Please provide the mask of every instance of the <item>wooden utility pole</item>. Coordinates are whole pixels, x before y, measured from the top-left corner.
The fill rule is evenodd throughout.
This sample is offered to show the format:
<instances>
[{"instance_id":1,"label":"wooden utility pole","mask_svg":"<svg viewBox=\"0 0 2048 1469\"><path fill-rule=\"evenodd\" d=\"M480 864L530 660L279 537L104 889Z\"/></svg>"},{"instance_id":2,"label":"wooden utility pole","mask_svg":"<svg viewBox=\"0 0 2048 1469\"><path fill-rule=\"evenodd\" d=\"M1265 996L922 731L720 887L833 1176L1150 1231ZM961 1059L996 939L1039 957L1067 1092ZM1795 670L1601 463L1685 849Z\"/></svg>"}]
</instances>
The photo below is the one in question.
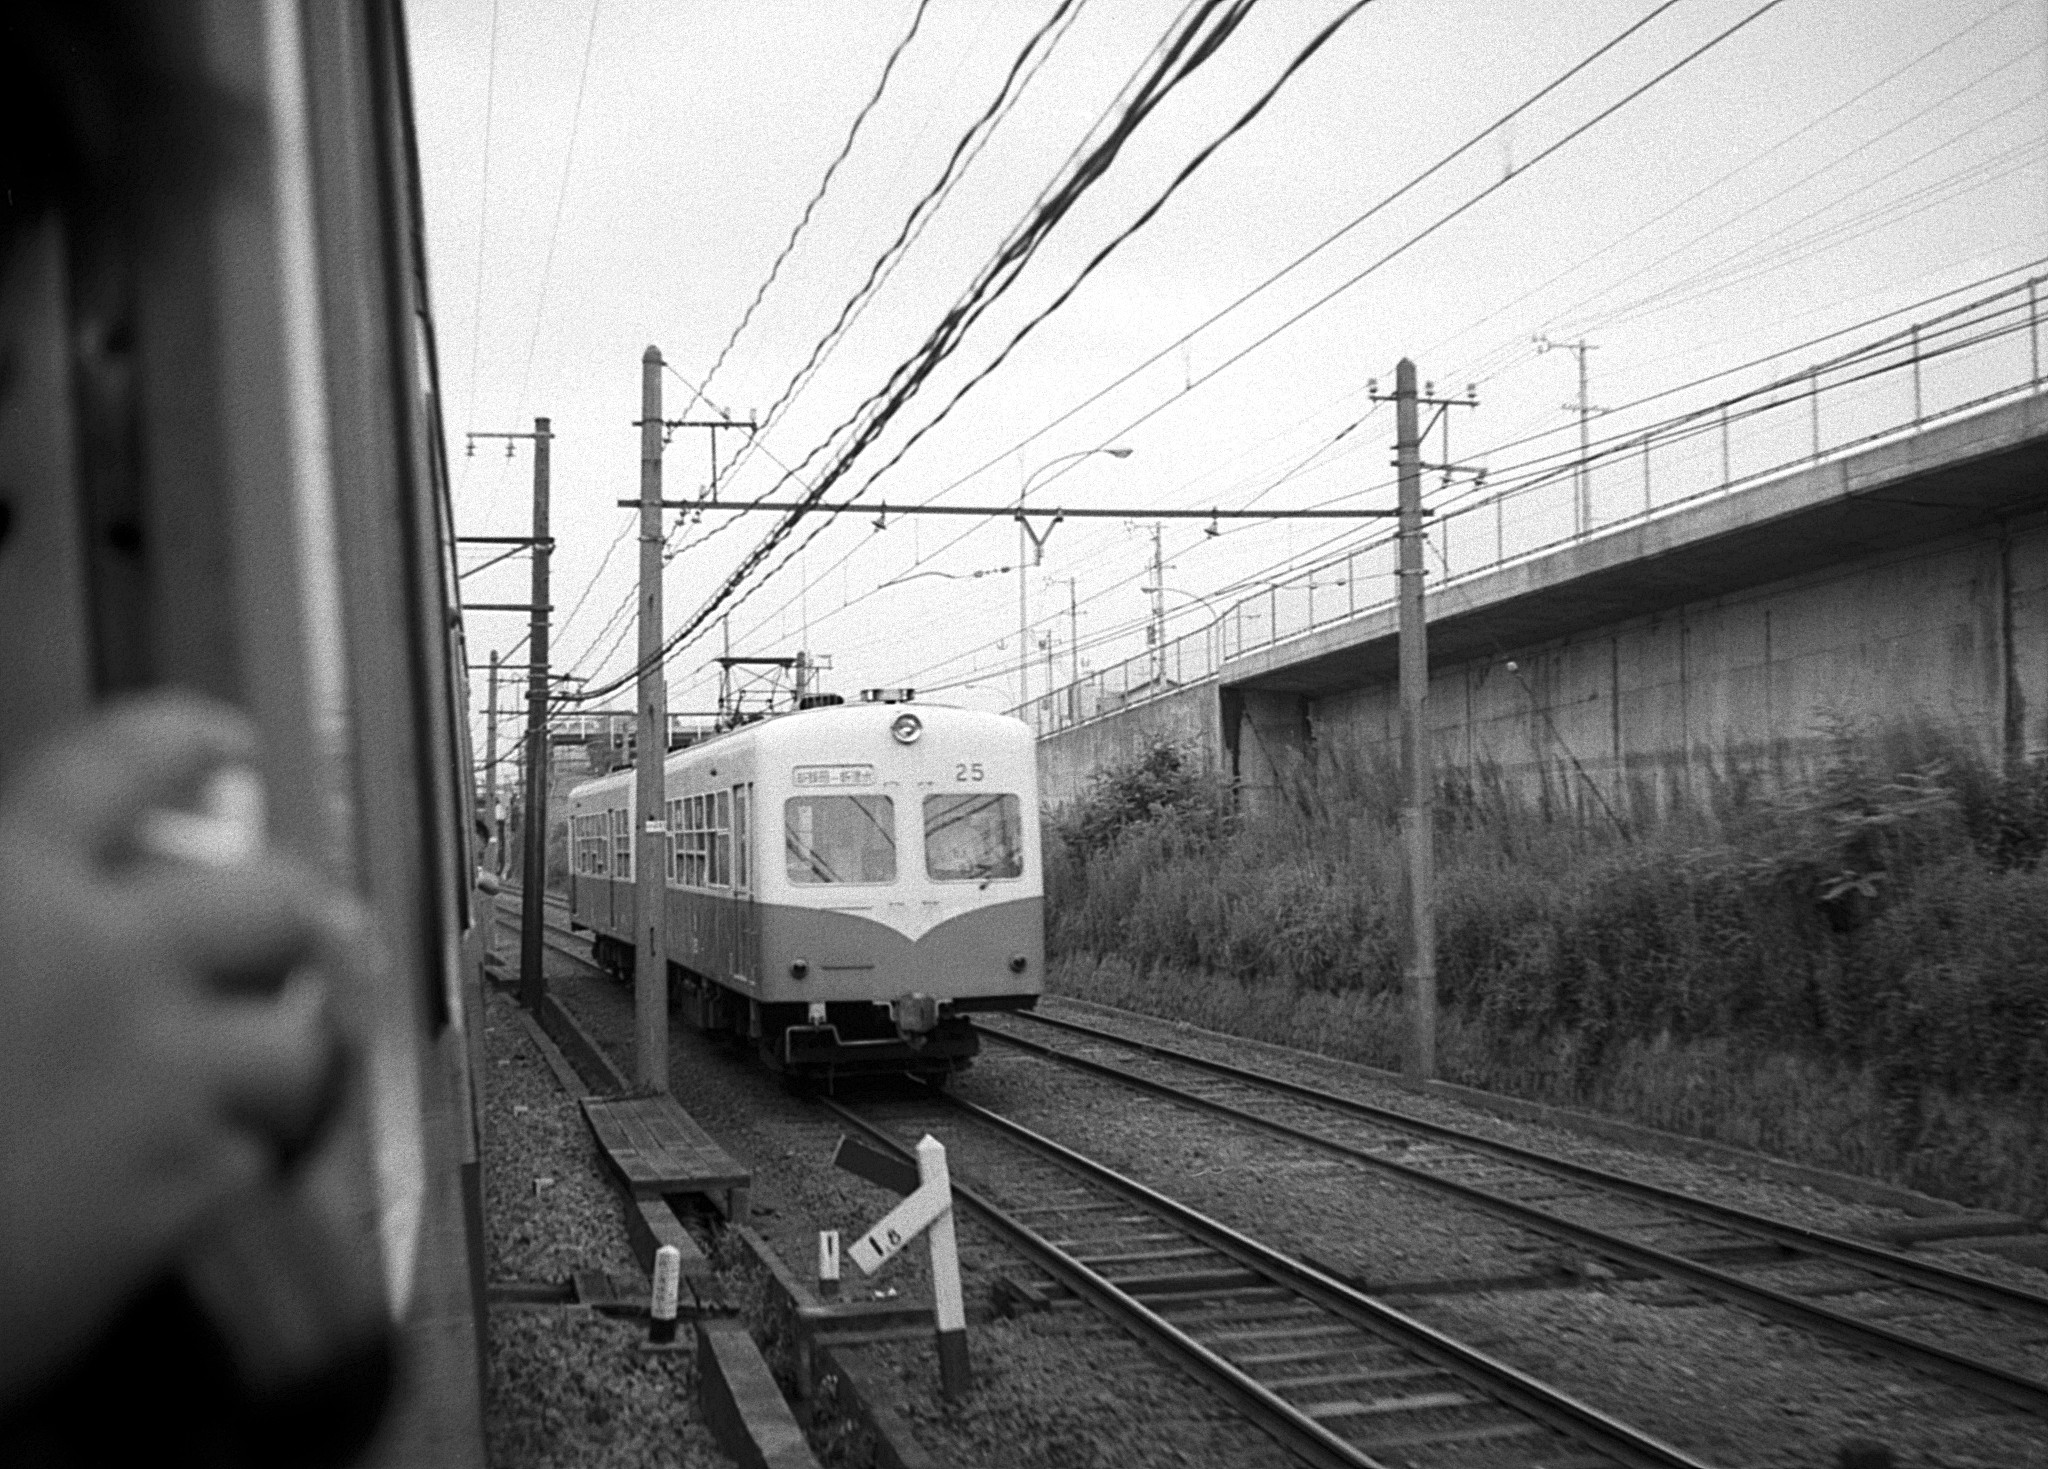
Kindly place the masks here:
<instances>
[{"instance_id":1,"label":"wooden utility pole","mask_svg":"<svg viewBox=\"0 0 2048 1469\"><path fill-rule=\"evenodd\" d=\"M545 998L542 933L546 884L548 744L547 716L550 615L549 564L551 547L549 517L551 428L548 417L534 418L534 491L531 562L531 608L526 746L524 848L520 966L520 1001L526 1009L537 1014Z\"/></svg>"},{"instance_id":2,"label":"wooden utility pole","mask_svg":"<svg viewBox=\"0 0 2048 1469\"><path fill-rule=\"evenodd\" d=\"M638 721L634 811L636 1081L641 1088L656 1092L669 1091L667 968L665 945L666 866L669 841L665 800L665 762L668 727L663 659L663 602L662 459L665 429L662 418L662 355L652 344L643 352L642 407L637 715Z\"/></svg>"}]
</instances>

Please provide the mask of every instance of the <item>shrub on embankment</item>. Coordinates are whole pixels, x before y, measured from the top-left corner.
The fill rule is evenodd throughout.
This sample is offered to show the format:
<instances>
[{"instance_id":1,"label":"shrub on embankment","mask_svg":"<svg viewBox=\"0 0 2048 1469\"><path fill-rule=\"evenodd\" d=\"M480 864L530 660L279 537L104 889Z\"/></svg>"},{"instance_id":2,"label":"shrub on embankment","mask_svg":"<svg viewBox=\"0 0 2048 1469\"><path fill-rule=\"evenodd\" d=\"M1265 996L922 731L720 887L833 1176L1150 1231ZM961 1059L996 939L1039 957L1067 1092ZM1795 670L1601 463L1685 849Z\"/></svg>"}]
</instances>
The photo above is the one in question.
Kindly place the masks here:
<instances>
[{"instance_id":1,"label":"shrub on embankment","mask_svg":"<svg viewBox=\"0 0 2048 1469\"><path fill-rule=\"evenodd\" d=\"M1997 776L1955 751L1838 734L1826 768L1801 787L1767 800L1731 784L1711 808L1560 813L1484 779L1446 791L1438 815L1439 1067L1448 1079L1573 1105L1914 1185L1970 1202L2048 1215L2048 793L2048 768ZM1332 759L1261 817L1241 819L1168 748L1109 775L1048 829L1049 940L1060 962L1054 987L1379 1065L1397 1065L1403 1031L1394 918L1401 874L1386 773Z\"/></svg>"}]
</instances>

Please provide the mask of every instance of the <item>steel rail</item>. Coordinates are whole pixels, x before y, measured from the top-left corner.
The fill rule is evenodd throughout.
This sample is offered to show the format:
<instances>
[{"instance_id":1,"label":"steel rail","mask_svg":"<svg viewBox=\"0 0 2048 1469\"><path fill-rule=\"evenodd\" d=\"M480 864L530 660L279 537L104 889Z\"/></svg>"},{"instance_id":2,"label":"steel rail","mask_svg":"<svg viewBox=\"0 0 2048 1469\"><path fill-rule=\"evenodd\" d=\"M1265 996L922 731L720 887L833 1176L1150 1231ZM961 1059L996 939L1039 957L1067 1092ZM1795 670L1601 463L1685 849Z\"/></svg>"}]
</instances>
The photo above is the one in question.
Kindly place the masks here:
<instances>
[{"instance_id":1,"label":"steel rail","mask_svg":"<svg viewBox=\"0 0 2048 1469\"><path fill-rule=\"evenodd\" d=\"M1367 1333L1417 1354L1518 1413L1634 1469L1708 1469L1701 1461L1375 1300L1332 1276L1271 1249L1120 1173L990 1110L949 1094L933 1092L935 1099L1020 1142L1038 1154L1162 1216L1210 1248ZM1048 1241L954 1172L954 1192L1056 1279L1130 1328L1163 1346L1183 1365L1233 1399L1257 1425L1311 1463L1368 1466L1379 1464L1112 1282ZM820 1103L877 1141L908 1158L910 1150L891 1134L835 1101Z\"/></svg>"},{"instance_id":2,"label":"steel rail","mask_svg":"<svg viewBox=\"0 0 2048 1469\"><path fill-rule=\"evenodd\" d=\"M1828 1337L1843 1344L1911 1364L1962 1387L2039 1416L2048 1417L2048 1384L1965 1354L1920 1341L1684 1257L1568 1220L1536 1207L1407 1164L1096 1061L984 1027L983 1034L998 1035L1018 1047L1182 1104L1208 1111L1428 1187L1438 1189L1523 1226L1688 1283L1745 1305L1763 1316Z\"/></svg>"},{"instance_id":3,"label":"steel rail","mask_svg":"<svg viewBox=\"0 0 2048 1469\"><path fill-rule=\"evenodd\" d=\"M1019 1012L1022 1017L1053 1028L1150 1054L1266 1090L1279 1092L1414 1134L1576 1181L1738 1232L1762 1236L1782 1246L1832 1260L1979 1306L2021 1314L2048 1324L2048 1296L1909 1256L1905 1253L1808 1226L1784 1222L1522 1146L1467 1133L1337 1093L1171 1047L1036 1012ZM990 1029L987 1034L1030 1044Z\"/></svg>"}]
</instances>

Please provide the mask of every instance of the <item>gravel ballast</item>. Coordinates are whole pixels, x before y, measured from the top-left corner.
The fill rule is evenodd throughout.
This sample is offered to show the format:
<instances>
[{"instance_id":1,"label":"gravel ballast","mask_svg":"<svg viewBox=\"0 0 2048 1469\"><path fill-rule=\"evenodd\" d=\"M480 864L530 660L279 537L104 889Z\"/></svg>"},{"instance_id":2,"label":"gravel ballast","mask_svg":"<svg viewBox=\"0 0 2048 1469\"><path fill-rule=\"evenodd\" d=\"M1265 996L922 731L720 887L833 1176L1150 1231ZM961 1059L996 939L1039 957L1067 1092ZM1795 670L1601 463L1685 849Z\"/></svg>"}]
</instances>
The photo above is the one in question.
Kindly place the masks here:
<instances>
[{"instance_id":1,"label":"gravel ballast","mask_svg":"<svg viewBox=\"0 0 2048 1469\"><path fill-rule=\"evenodd\" d=\"M1012 1321L995 1317L989 1303L998 1276L1024 1268L972 1215L962 1210L957 1226L975 1386L967 1400L953 1405L939 1398L935 1348L926 1334L862 1347L889 1395L883 1403L909 1427L918 1445L942 1463L972 1469L1087 1469L1112 1466L1228 1465L1235 1469L1281 1469L1294 1461L1202 1388L1091 1313L1071 1309ZM676 1097L721 1145L753 1169L752 1225L798 1277L811 1278L818 1230L837 1227L849 1241L882 1217L896 1198L829 1164L842 1126L824 1110L787 1090L741 1049L673 1027L671 1082ZM589 973L566 978L556 992L617 1061L631 1057L631 998L619 985ZM872 1281L847 1264L844 1299L929 1299L927 1254L921 1242L899 1255ZM758 1295L742 1277L734 1275L734 1299ZM716 1256L723 1269L737 1252L727 1247ZM833 1443L813 1439L829 1464Z\"/></svg>"},{"instance_id":2,"label":"gravel ballast","mask_svg":"<svg viewBox=\"0 0 2048 1469\"><path fill-rule=\"evenodd\" d=\"M1395 1296L1401 1309L1720 1465L1829 1466L1851 1441L1884 1443L1900 1467L2048 1465L2048 1428L1911 1371L1682 1293L1667 1283L1625 1280L1561 1246L1413 1185L1038 1061L992 1041L956 1090L1283 1249L1381 1288L1456 1278L1571 1272L1566 1288ZM864 1348L894 1412L935 1459L964 1465L1281 1464L1286 1456L1173 1366L1084 1309L1002 1320L990 1312L990 1289L1003 1273L1030 1274L966 1211L960 1238L977 1387L964 1404L940 1402L931 1343L917 1335ZM755 1227L798 1276L809 1277L818 1228L858 1234L892 1205L892 1197L828 1166L839 1122L781 1086L743 1051L675 1027L672 1082L678 1098L720 1143L754 1169ZM1738 1165L1580 1135L1561 1125L1511 1119L1403 1089L1360 1068L1120 1013L1114 1027L1798 1223L1864 1236L1928 1212L1848 1199L1744 1172ZM630 995L606 978L578 972L558 992L617 1059L631 1054ZM870 1283L849 1268L849 1298L881 1288L925 1299L923 1251L913 1248ZM2048 1276L1994 1255L1941 1252L1964 1268L2048 1290ZM961 1171L973 1172L973 1145L947 1138ZM1065 1011L1099 1023L1103 1011Z\"/></svg>"},{"instance_id":3,"label":"gravel ballast","mask_svg":"<svg viewBox=\"0 0 2048 1469\"><path fill-rule=\"evenodd\" d=\"M645 1324L610 1319L582 1306L497 1305L490 1310L486 1435L493 1469L604 1469L657 1464L713 1469L730 1464L697 1417L695 1364L686 1330L683 1350L650 1353L640 1349ZM576 1270L602 1270L619 1276L639 1273L624 1233L620 1200L601 1177L595 1149L574 1098L565 1094L534 1045L513 1002L492 993L485 1010L484 1171L488 1281L561 1285Z\"/></svg>"}]
</instances>

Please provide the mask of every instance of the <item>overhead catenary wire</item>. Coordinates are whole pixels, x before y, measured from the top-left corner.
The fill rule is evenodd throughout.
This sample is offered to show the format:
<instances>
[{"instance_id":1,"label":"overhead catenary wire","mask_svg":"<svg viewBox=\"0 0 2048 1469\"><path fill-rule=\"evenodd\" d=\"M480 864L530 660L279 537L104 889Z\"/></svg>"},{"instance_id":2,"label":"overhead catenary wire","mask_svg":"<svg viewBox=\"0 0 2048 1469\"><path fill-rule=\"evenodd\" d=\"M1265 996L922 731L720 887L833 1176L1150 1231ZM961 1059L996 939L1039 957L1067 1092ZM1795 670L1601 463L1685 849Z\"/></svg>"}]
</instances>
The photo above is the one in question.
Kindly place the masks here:
<instances>
[{"instance_id":1,"label":"overhead catenary wire","mask_svg":"<svg viewBox=\"0 0 2048 1469\"><path fill-rule=\"evenodd\" d=\"M463 412L474 422L477 379L481 357L483 284L488 215L490 171L498 42L499 2L493 0L487 49L486 80L480 170L476 261L472 311L471 349ZM465 457L465 479L468 464Z\"/></svg>"},{"instance_id":2,"label":"overhead catenary wire","mask_svg":"<svg viewBox=\"0 0 2048 1469\"><path fill-rule=\"evenodd\" d=\"M887 56L872 94L856 115L839 150L825 170L814 193L807 202L789 236L770 265L767 274L704 375L707 389L715 384L719 370L753 318L829 190L834 176L852 151L864 124L882 99L899 59L919 32L931 0L917 0L909 25Z\"/></svg>"},{"instance_id":3,"label":"overhead catenary wire","mask_svg":"<svg viewBox=\"0 0 2048 1469\"><path fill-rule=\"evenodd\" d=\"M771 429L864 310L923 229L924 224L945 201L977 157L992 132L1008 114L1046 56L1050 54L1078 9L1080 0L1063 0L1030 36L1014 58L996 94L955 143L939 175L907 213L898 233L871 263L867 276L841 306L837 317L811 349L805 362L792 374L763 415L764 430Z\"/></svg>"},{"instance_id":4,"label":"overhead catenary wire","mask_svg":"<svg viewBox=\"0 0 2048 1469\"><path fill-rule=\"evenodd\" d=\"M1602 318L1601 325L1622 324L1745 282L1790 260L1804 259L1867 233L1966 195L2033 162L2043 149L2042 138L2032 135L1991 157L1977 159L1956 173L1896 196L1849 220L1817 228L1805 236L1773 250L1766 249L1789 232L1962 140L1952 139L1890 171L1885 177L1860 186L1715 262L1618 307ZM1990 121L1999 121L2026 107L2036 105L2047 91L2022 101Z\"/></svg>"},{"instance_id":5,"label":"overhead catenary wire","mask_svg":"<svg viewBox=\"0 0 2048 1469\"><path fill-rule=\"evenodd\" d=\"M1357 0L1315 35L1278 78L1234 124L1196 154L1137 219L1097 252L1076 280L1030 320L997 357L942 406L938 413L913 433L889 461L870 474L848 503L857 499L878 476L896 463L924 434L945 418L972 387L988 376L1028 332L1069 300L1081 282L1115 250L1154 217L1176 190L1229 139L1255 119L1291 76L1370 0ZM784 556L781 567L808 548L826 528L822 525L813 529L794 551ZM734 605L748 599L751 589L737 598Z\"/></svg>"},{"instance_id":6,"label":"overhead catenary wire","mask_svg":"<svg viewBox=\"0 0 2048 1469\"><path fill-rule=\"evenodd\" d=\"M1018 452L1152 366L1214 324L1233 313L1409 193L1561 87L1672 8L1680 0L1665 0L1517 105L1246 292L1118 378L936 493L943 495L963 485L1013 453ZM1186 396L1308 314L1304 311L1169 397L1160 407L1106 436L1104 443L1112 442ZM964 538L964 533L933 554L941 554ZM1308 308L1315 310L1331 297Z\"/></svg>"},{"instance_id":7,"label":"overhead catenary wire","mask_svg":"<svg viewBox=\"0 0 2048 1469\"><path fill-rule=\"evenodd\" d=\"M601 0L591 0L584 46L561 175L541 273L540 286L513 415L515 421L523 410L531 382L532 370L543 323L566 198L573 169L574 153L582 116Z\"/></svg>"},{"instance_id":8,"label":"overhead catenary wire","mask_svg":"<svg viewBox=\"0 0 2048 1469\"><path fill-rule=\"evenodd\" d=\"M1511 174L1485 186L1388 251L1205 372L1199 377L1105 437L1103 443L1115 442L1214 379L1315 312L1321 310L1379 270L1509 184L1526 176L1529 172L1663 82L1777 7L1783 0L1767 0L1663 68L1613 102L1547 145ZM1324 241L1326 246L1478 142L1667 9L1676 0L1669 0L1528 100L1478 134ZM948 487L957 487L998 460L993 459ZM1164 356L1170 347L1150 358L1146 366ZM1035 433L1015 447L1030 443ZM1084 403L1054 423L1076 412Z\"/></svg>"},{"instance_id":9,"label":"overhead catenary wire","mask_svg":"<svg viewBox=\"0 0 2048 1469\"><path fill-rule=\"evenodd\" d=\"M1645 274L1664 265L1818 179L1933 113L1947 111L1957 98L2045 48L2038 46L1957 88L1890 127L1883 130L1747 207L1717 220L1713 227L1602 287L1601 290L1554 314L1547 327L1570 317L1599 296L1610 294ZM1874 179L1858 184L1813 214L1879 186L1996 121L2037 102L2039 91L1992 117L1966 127L1962 132L1926 149ZM1755 249L1798 225L1797 219L1757 241L1749 242L1743 249ZM1607 319L1623 316L1636 309L1639 302L1615 309Z\"/></svg>"},{"instance_id":10,"label":"overhead catenary wire","mask_svg":"<svg viewBox=\"0 0 2048 1469\"><path fill-rule=\"evenodd\" d=\"M1032 214L1025 227L1012 233L916 351L825 442L830 443L845 429L852 437L806 493L812 501L826 493L957 346L984 310L1010 288L1038 247L1076 201L1106 171L1131 134L1157 106L1216 52L1249 12L1256 0L1207 0L1173 41L1139 98L1134 101L1112 135L1079 162L1054 196ZM790 533L802 515L792 511L749 553L696 612L665 643L658 656L664 659L703 626ZM611 693L638 674L585 695L592 698ZM1215 24L1204 26L1219 11Z\"/></svg>"},{"instance_id":11,"label":"overhead catenary wire","mask_svg":"<svg viewBox=\"0 0 2048 1469\"><path fill-rule=\"evenodd\" d=\"M1595 463L1639 452L1646 437L1660 445L1685 434L1715 431L1722 411L1736 408L1729 421L1739 423L1747 412L1764 412L1777 405L1775 396L1801 387L1816 373L1841 373L1880 358L1919 338L1931 342L1952 323L1963 321L2003 295L2017 296L2021 286L2009 286L1914 323L1700 408L1684 410L1654 424L1604 435L1590 446ZM2048 266L2048 256L2012 268L1732 366L1718 369L1616 406L1612 413L1620 414L1739 374L1968 293L2020 272ZM1431 504L1439 510L1463 500L1481 503L1510 499L1563 474L1580 459L1580 451L1576 443L1488 471L1494 486L1483 495L1470 487L1447 499L1433 496ZM2017 318L2003 327L1923 350L1923 361L2027 328ZM1559 425L1479 451L1482 458L1569 432ZM934 669L986 652L991 644L983 643L904 675L919 680ZM1345 547L1342 554L1351 555L1387 543L1385 531L1363 531L1361 543ZM1329 563L1316 561L1315 547L1295 564L1310 573ZM1105 589L1103 594L1129 584L1145 573L1139 571ZM1324 549L1352 538L1338 535L1323 543ZM1890 369L1870 368L1864 376Z\"/></svg>"},{"instance_id":12,"label":"overhead catenary wire","mask_svg":"<svg viewBox=\"0 0 2048 1469\"><path fill-rule=\"evenodd\" d=\"M951 483L941 494L962 485L1012 455L1016 454L1165 358L1282 281L1550 95L1681 1L1664 0L1659 4L1503 115L1277 270L1128 371Z\"/></svg>"},{"instance_id":13,"label":"overhead catenary wire","mask_svg":"<svg viewBox=\"0 0 2048 1469\"><path fill-rule=\"evenodd\" d=\"M2007 0L1821 114L1786 132L1774 142L1626 232L1612 238L1536 286L1530 287L1502 306L1494 308L1445 341L1453 341L1480 328L1554 286L1705 197L1909 73L1993 19L2027 0ZM1554 313L1543 325L1543 330L1557 330L1561 321L1599 293ZM1491 354L1465 370L1474 377L1486 377L1495 359ZM1516 352L1525 346L1520 337L1503 351Z\"/></svg>"}]
</instances>

